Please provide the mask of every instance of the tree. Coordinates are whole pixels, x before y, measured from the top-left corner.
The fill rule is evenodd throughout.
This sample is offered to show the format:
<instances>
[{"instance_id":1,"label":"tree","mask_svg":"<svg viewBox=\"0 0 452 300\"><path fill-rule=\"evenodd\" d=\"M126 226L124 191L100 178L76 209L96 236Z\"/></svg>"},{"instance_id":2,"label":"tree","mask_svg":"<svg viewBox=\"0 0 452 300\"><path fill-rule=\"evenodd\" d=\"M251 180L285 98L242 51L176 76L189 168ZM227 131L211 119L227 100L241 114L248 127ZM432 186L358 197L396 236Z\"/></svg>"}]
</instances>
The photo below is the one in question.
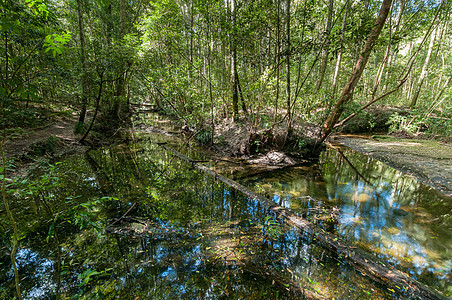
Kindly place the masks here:
<instances>
[{"instance_id":1,"label":"tree","mask_svg":"<svg viewBox=\"0 0 452 300\"><path fill-rule=\"evenodd\" d=\"M353 92L360 79L369 58L374 45L378 38L385 23L391 7L392 0L384 0L382 3L379 14L376 20L373 28L369 35L366 43L355 65L351 75L339 98L336 102L331 112L322 127L322 131L320 137L320 141L322 142L329 136L333 129L333 127L339 119L344 109L344 107L352 98Z\"/></svg>"},{"instance_id":2,"label":"tree","mask_svg":"<svg viewBox=\"0 0 452 300\"><path fill-rule=\"evenodd\" d=\"M318 77L315 88L315 93L317 93L320 89L322 84L326 69L328 61L329 49L329 37L332 29L333 9L334 5L334 1L333 0L329 0L328 9L328 14L325 29L324 38L326 42L324 44L322 48L320 65Z\"/></svg>"},{"instance_id":3,"label":"tree","mask_svg":"<svg viewBox=\"0 0 452 300\"><path fill-rule=\"evenodd\" d=\"M88 73L87 69L86 60L85 49L86 51L85 38L84 25L83 18L82 5L81 0L77 0L78 25L80 45L80 59L82 70L82 89L81 104L81 108L79 118L79 124L83 124L85 120L87 106L89 101L88 100L89 90Z\"/></svg>"},{"instance_id":4,"label":"tree","mask_svg":"<svg viewBox=\"0 0 452 300\"><path fill-rule=\"evenodd\" d=\"M430 41L427 54L423 65L422 70L420 75L414 92L411 99L410 106L412 109L416 106L419 95L424 82L427 75L427 71L428 67L432 54L435 41L436 34L436 30L433 30Z\"/></svg>"},{"instance_id":5,"label":"tree","mask_svg":"<svg viewBox=\"0 0 452 300\"><path fill-rule=\"evenodd\" d=\"M238 106L238 87L237 56L237 52L236 21L236 0L231 0L230 5L232 30L231 35L231 47L230 45L231 53L231 71L232 93L232 100L233 112L234 120L237 120L239 115Z\"/></svg>"},{"instance_id":6,"label":"tree","mask_svg":"<svg viewBox=\"0 0 452 300\"><path fill-rule=\"evenodd\" d=\"M286 74L286 101L287 105L288 125L288 131L290 131L291 123L292 119L291 114L291 88L290 84L291 84L290 76L291 66L290 62L291 56L291 50L290 21L290 0L286 0L285 4L286 16L286 67L287 65Z\"/></svg>"}]
</instances>

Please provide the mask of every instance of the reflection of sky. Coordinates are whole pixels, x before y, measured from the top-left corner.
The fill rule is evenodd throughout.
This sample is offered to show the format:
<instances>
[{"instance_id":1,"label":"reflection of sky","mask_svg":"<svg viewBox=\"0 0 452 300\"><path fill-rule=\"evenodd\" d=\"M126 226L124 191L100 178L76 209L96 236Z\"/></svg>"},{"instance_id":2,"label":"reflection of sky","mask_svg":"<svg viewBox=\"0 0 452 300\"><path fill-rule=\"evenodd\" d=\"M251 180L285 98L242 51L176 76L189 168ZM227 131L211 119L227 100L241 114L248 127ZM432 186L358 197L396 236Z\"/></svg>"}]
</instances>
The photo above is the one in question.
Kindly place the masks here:
<instances>
[{"instance_id":1,"label":"reflection of sky","mask_svg":"<svg viewBox=\"0 0 452 300\"><path fill-rule=\"evenodd\" d=\"M347 164L343 161L337 152L329 150L323 158L321 166L323 179L297 173L296 169L277 173L272 177L255 180L262 186L266 182L271 184L274 194L272 198L274 202L289 208L293 207L292 203L304 200L294 196L300 187L300 195L310 195L317 199L340 208L337 229L340 235L353 241L358 241L373 250L380 256L396 262L403 261L406 266L408 261L414 268L413 272L420 275L424 270L432 270L439 279L450 273L451 258L450 260L451 234L446 227L451 223L442 217L451 208L447 204L448 199L443 199L424 187L415 180L375 160L364 158L361 154L354 152L344 152L369 183L365 181ZM431 209L432 205L438 205L438 210Z\"/></svg>"},{"instance_id":2,"label":"reflection of sky","mask_svg":"<svg viewBox=\"0 0 452 300\"><path fill-rule=\"evenodd\" d=\"M56 286L51 279L54 272L54 262L48 259L42 257L39 253L27 248L22 248L17 251L16 255L16 259L19 269L34 270L27 274L26 280L36 282L30 289L26 290L25 294L23 295L25 299L42 299L52 291Z\"/></svg>"},{"instance_id":3,"label":"reflection of sky","mask_svg":"<svg viewBox=\"0 0 452 300\"><path fill-rule=\"evenodd\" d=\"M199 236L195 241L191 239L184 243L178 244L183 237L177 235L155 241L149 239L148 244L153 251L145 251L146 260L131 246L134 242L129 240L131 249L126 256L116 257L105 257L101 264L120 265L115 271L124 273L115 278L123 281L123 287L130 285L137 289L143 288L148 284L152 288L156 282L149 277L154 275L159 280L157 288L169 289L161 294L169 296L180 295L199 288L206 298L218 298L218 288L215 284L216 280L221 284L221 277L228 266L221 266L210 263L206 263L206 259L216 251L207 236ZM292 231L279 240L257 244L253 251L257 253L262 250L261 245L271 244L258 259L263 258L259 262L265 261L271 267L289 269L297 276L323 282L326 290L328 284L333 290L351 287L351 276L357 276L352 269L343 265L337 265L337 260L333 259L329 265L323 259L327 252L323 249L314 251L315 245L310 241L301 240L298 232ZM366 190L367 185L362 182L344 179L345 183L338 184L326 196L332 201L336 201L343 211L340 225L344 230L348 227L357 238L365 237L381 244L386 243L387 247L392 247L393 238L384 231L390 217L379 217L388 213L388 205L382 205L378 208L369 201L354 203L350 200L355 192L368 193L371 198L375 198L376 190ZM258 220L255 222L262 225L266 212L257 201L242 198L238 193L232 193L220 187L220 191L210 190L208 195L203 195L197 190L195 200L201 199L183 207L195 214L202 225L233 220ZM36 281L41 280L43 284L38 283L28 293L37 298L51 294L54 269L54 263L47 259L40 258L39 254L30 250L23 249L18 252L18 260L21 266L36 265L30 268ZM182 222L175 217L171 217L172 209L179 209L181 207L169 205L162 207L169 212L161 218L155 216L154 222L162 229L172 229L176 232ZM314 196L318 190L329 188L323 181L319 184L309 184L309 179L296 177L297 182ZM274 196L273 201L290 207L294 199L290 194L283 193ZM215 279L206 278L206 287L194 287L197 272ZM363 231L350 219L355 216L359 216L368 224ZM389 189L379 193L382 202L386 203L393 191ZM348 281L346 287L334 286L338 274ZM172 203L184 200L185 195L181 192L182 198L175 198L170 188L167 189ZM98 185L94 177L86 177L86 186ZM281 188L288 190L292 188L292 181L281 183ZM197 236L199 227L195 226L190 229L191 237ZM353 281L362 283L367 280L358 276ZM240 283L241 288L249 289L249 283ZM146 277L146 282L138 282L137 277ZM216 274L209 273L209 268L217 268ZM409 234L403 235L399 233L395 241L404 235L408 240ZM198 204L208 208L204 211L198 208ZM403 226L404 222L399 222L396 226ZM309 203L310 207L314 207L316 203ZM199 187L200 182L192 182ZM212 246L211 250L206 250L207 246ZM335 274L330 281L331 272ZM162 190L162 199L166 199ZM239 287L239 283L235 283L234 287ZM118 242L118 247L125 247ZM187 191L192 186L187 185ZM326 264L321 266L318 262ZM371 234L376 232L378 236ZM121 263L127 261L126 265ZM413 251L418 252L423 249Z\"/></svg>"}]
</instances>

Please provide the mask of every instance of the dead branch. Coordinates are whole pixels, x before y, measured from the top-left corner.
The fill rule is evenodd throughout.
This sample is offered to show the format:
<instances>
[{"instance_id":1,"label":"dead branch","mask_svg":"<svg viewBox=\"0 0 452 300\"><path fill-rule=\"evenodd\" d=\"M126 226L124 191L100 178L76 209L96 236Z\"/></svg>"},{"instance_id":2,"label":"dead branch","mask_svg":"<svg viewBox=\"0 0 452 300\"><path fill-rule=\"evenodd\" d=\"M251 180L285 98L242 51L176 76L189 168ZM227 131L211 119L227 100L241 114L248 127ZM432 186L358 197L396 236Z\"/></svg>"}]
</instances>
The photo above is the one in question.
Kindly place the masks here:
<instances>
[{"instance_id":1,"label":"dead branch","mask_svg":"<svg viewBox=\"0 0 452 300\"><path fill-rule=\"evenodd\" d=\"M388 285L411 297L423 299L448 299L438 292L426 286L393 267L380 261L363 250L348 244L339 237L333 234L329 233L313 224L305 219L295 215L287 209L277 205L272 201L250 190L244 186L230 179L219 174L203 165L195 162L188 157L163 144L159 144L162 148L170 152L175 156L189 163L194 167L212 176L216 179L237 190L264 205L269 211L286 220L289 224L310 234L324 246L336 252L345 258L357 269L364 274L375 280Z\"/></svg>"}]
</instances>

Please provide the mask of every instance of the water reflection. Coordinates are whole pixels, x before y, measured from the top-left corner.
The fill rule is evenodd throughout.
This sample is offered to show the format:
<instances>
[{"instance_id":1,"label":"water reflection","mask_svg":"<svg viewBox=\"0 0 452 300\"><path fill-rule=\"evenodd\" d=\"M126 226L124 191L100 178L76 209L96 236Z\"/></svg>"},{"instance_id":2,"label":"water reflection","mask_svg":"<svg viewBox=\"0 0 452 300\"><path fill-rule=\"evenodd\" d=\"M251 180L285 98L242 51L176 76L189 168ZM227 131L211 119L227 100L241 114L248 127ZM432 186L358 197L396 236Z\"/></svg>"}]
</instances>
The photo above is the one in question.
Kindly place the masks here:
<instances>
[{"instance_id":1,"label":"water reflection","mask_svg":"<svg viewBox=\"0 0 452 300\"><path fill-rule=\"evenodd\" d=\"M336 254L316 245L311 238L284 226L267 214L261 205L199 173L186 164L176 159L153 143L145 142L102 149L68 159L56 167L52 175L60 179L53 184L41 187L49 197L42 198L50 208L52 218L45 214L35 214L39 210L15 208L21 233L28 237L21 241L22 250L17 254L25 299L54 298L58 284L57 263L61 263L61 292L63 296L81 299L106 298L174 299L183 298L273 299L280 298L371 298L399 297L386 288L357 273ZM10 262L2 260L0 276L3 298L12 298L14 291ZM14 199L22 207L44 205L33 196L22 198ZM9 240L2 232L2 245ZM312 197L312 208L320 204ZM28 226L31 218L37 223L32 227ZM52 228L58 233L58 238L50 233ZM285 197L282 201L290 201L291 197ZM59 260L57 248L62 252ZM34 179L39 182L40 175Z\"/></svg>"},{"instance_id":2,"label":"water reflection","mask_svg":"<svg viewBox=\"0 0 452 300\"><path fill-rule=\"evenodd\" d=\"M295 212L316 222L339 234L351 242L355 242L386 260L390 261L425 283L451 295L450 287L452 263L452 226L451 218L452 204L451 199L412 178L378 161L351 150L343 149L339 151L335 149L329 149L322 154L319 165L304 166L266 174L257 178L248 178L245 182L257 190L270 196L280 205L291 208ZM322 210L328 212L335 208L339 208L339 214L326 217L322 216ZM304 197L299 195L309 195L313 197ZM333 228L329 225L334 224Z\"/></svg>"}]
</instances>

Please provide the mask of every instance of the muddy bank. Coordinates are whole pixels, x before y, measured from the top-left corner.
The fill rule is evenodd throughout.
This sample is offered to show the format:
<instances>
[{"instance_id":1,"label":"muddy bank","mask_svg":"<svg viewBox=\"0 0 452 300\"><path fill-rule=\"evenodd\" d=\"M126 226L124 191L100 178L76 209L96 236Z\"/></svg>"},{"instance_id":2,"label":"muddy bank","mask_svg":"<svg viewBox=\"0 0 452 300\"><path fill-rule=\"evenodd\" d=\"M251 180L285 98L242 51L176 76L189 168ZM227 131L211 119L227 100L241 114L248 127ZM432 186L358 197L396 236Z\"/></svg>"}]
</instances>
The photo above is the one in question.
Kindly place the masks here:
<instances>
[{"instance_id":1,"label":"muddy bank","mask_svg":"<svg viewBox=\"0 0 452 300\"><path fill-rule=\"evenodd\" d=\"M348 147L379 160L394 168L398 169L415 177L422 182L442 192L452 198L452 145L435 141L423 140L401 139L384 136L376 136L367 138L354 136L335 136L334 142Z\"/></svg>"}]
</instances>

